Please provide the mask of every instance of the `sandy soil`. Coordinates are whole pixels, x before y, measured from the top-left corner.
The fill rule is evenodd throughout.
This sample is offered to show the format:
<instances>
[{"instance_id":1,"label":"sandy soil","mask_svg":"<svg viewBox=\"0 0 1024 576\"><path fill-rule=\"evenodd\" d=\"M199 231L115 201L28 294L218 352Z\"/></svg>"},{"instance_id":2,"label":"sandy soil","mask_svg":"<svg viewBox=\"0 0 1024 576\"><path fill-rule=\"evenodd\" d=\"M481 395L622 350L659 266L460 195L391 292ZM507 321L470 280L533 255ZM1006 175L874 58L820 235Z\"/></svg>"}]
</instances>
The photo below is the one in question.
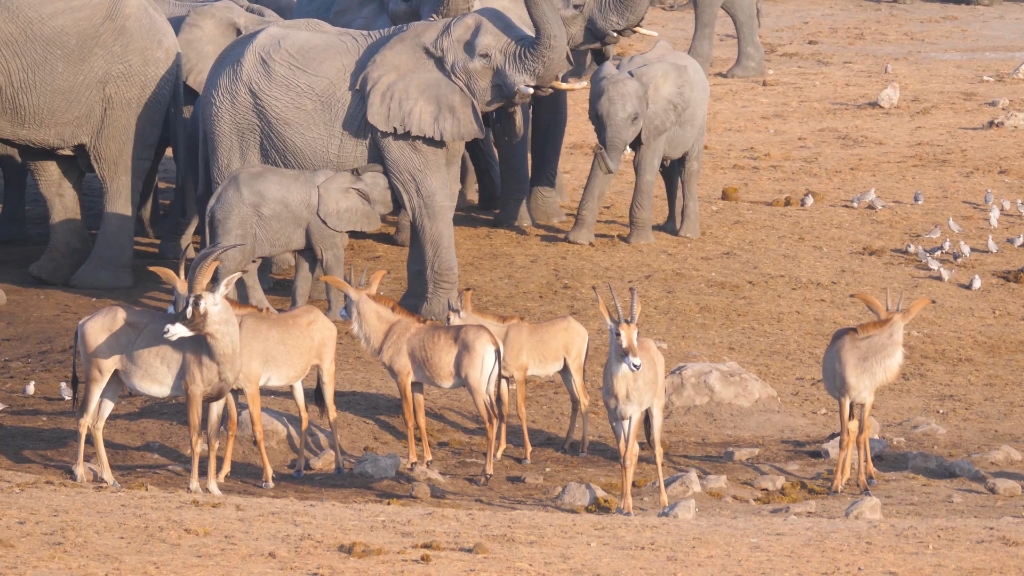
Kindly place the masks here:
<instances>
[{"instance_id":1,"label":"sandy soil","mask_svg":"<svg viewBox=\"0 0 1024 576\"><path fill-rule=\"evenodd\" d=\"M429 426L446 499L411 501L408 476L377 482L317 472L291 479L289 454L274 453L277 487L261 491L255 448L243 440L223 499L187 495L187 436L183 403L123 397L105 429L106 443L122 492L66 481L76 442L74 415L57 393L58 382L69 379L73 328L80 318L110 302L166 307L170 294L144 266L156 264L154 240L139 240L135 289L105 292L37 286L26 268L43 251L45 211L33 202L34 240L0 250L0 284L10 300L0 311L0 420L0 572L53 571L108 572L232 570L239 559L256 569L331 573L353 568L381 572L401 566L429 572L476 571L700 572L1020 572L1024 566L1024 499L992 497L980 483L906 472L907 453L921 450L953 460L1006 444L1024 448L1021 429L1021 287L1007 273L1024 266L1024 255L1004 241L1024 231L1024 218L1012 209L992 232L1001 252L987 255L986 187L1012 201L1024 196L1021 132L980 128L1000 113L987 102L1009 97L1012 109L1024 110L1024 82L1005 78L1024 58L1024 5L1012 1L994 9L927 2L907 6L854 1L789 0L765 3L762 35L772 72L768 82L720 78L735 58L735 34L722 14L712 73L707 149L700 186L703 238L685 241L657 233L654 246L624 245L632 176L619 175L599 220L597 247L578 247L560 241L572 221L523 234L489 227L490 215L467 210L456 217L462 283L476 288L477 308L541 319L570 312L591 331L592 348L587 369L592 408L590 457L557 454L568 420L568 399L560 380L530 381L528 388L534 463L523 467L518 419L512 418L509 449L489 487L474 487L484 437L464 391L428 391ZM666 425L667 473L688 468L728 476L739 501L698 494L698 519L688 524L659 519L656 492L636 490L638 518L559 511L552 505L551 490L569 481L592 481L617 494L619 473L600 397L600 375L607 345L590 286L610 281L623 292L629 282L642 284L642 333L666 343L666 363L735 360L778 390L781 403L745 411L714 409L674 410ZM831 465L816 450L837 427L836 407L820 384L820 357L833 330L870 318L849 293L888 288L938 300L908 327L904 374L879 394L874 412L885 438L906 440L877 464L884 475L873 493L883 501L883 522L862 523L842 519L854 495L817 497L813 516L789 519L781 504L750 504L752 479L770 470L820 487ZM386 373L344 329L338 345L338 397L345 450L405 453L399 399ZM959 236L976 250L945 284L901 249L950 216L965 227ZM575 202L586 178L595 136L586 118L587 94L574 93L563 166ZM385 230L353 239L347 254L352 265L391 269L382 292L395 297L403 291L405 250L387 244ZM646 24L679 49L688 46L693 12L651 11ZM873 186L890 205L880 212L850 209L848 198ZM825 197L809 209L770 207L771 200L811 190ZM728 446L757 446L762 450L752 464L725 464L720 455ZM901 85L900 107L885 111L870 105L890 80ZM356 540L387 550L383 555L355 561L337 548ZM1024 464L983 468L992 476L1024 481ZM289 413L295 409L287 392L269 392L264 404ZM911 429L919 418L934 420L948 433L916 436ZM644 51L654 43L643 37L626 39L625 51ZM654 478L653 459L644 451L638 477ZM512 481L528 470L544 475L540 486ZM724 186L738 186L742 202L720 201ZM428 564L415 544L440 541ZM36 397L17 394L30 378L39 385ZM462 552L479 540L491 551L486 556ZM983 280L978 293L964 287L975 273ZM271 291L284 306L287 280ZM923 207L909 201L917 188L926 195Z\"/></svg>"}]
</instances>

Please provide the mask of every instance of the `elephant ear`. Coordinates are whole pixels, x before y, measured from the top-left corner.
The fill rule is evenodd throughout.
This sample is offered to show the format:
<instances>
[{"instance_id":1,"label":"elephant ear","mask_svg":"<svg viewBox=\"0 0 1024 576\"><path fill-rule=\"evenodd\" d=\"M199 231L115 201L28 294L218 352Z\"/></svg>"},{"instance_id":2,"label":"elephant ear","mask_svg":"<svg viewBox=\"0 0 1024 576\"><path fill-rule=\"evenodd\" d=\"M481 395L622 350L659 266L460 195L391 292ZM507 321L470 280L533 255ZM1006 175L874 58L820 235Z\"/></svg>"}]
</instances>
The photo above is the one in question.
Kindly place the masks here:
<instances>
[{"instance_id":1,"label":"elephant ear","mask_svg":"<svg viewBox=\"0 0 1024 576\"><path fill-rule=\"evenodd\" d=\"M481 112L477 104L462 87L451 80L435 41L441 38L462 38L466 33L453 31L452 27L463 27L473 14L451 20L413 24L405 31L397 35L370 60L358 82L358 90L363 93L367 103L367 116L371 125L384 132L417 136L440 141L463 142L484 137L484 127ZM450 42L448 50L463 49L458 42Z\"/></svg>"},{"instance_id":2,"label":"elephant ear","mask_svg":"<svg viewBox=\"0 0 1024 576\"><path fill-rule=\"evenodd\" d=\"M648 106L641 132L642 142L652 142L665 134L683 115L690 104L689 88L685 81L689 78L688 64L670 61L659 61L635 68L628 73L635 78L645 87L648 100Z\"/></svg>"},{"instance_id":3,"label":"elephant ear","mask_svg":"<svg viewBox=\"0 0 1024 576\"><path fill-rule=\"evenodd\" d=\"M217 2L194 9L184 20L177 37L182 54L182 71L184 83L201 94L208 74L215 60L227 45L242 35L262 28L274 21L280 20L276 15L271 18L262 17L252 13L231 2Z\"/></svg>"},{"instance_id":4,"label":"elephant ear","mask_svg":"<svg viewBox=\"0 0 1024 576\"><path fill-rule=\"evenodd\" d=\"M361 184L361 178L347 172L339 172L318 184L318 203L317 214L328 227L337 232L361 231L366 232L375 231L380 227L381 219L371 203L358 188Z\"/></svg>"}]
</instances>

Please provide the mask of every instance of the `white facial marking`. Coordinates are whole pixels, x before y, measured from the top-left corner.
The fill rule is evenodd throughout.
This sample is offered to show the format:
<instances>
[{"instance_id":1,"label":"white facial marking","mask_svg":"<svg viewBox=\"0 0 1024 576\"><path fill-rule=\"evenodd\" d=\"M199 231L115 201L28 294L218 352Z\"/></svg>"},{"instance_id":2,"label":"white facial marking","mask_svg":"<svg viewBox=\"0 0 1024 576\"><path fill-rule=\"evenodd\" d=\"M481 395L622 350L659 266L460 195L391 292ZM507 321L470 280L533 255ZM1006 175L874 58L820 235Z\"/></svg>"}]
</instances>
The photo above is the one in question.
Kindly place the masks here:
<instances>
[{"instance_id":1,"label":"white facial marking","mask_svg":"<svg viewBox=\"0 0 1024 576\"><path fill-rule=\"evenodd\" d=\"M190 337L195 335L193 332L183 325L179 323L172 324L169 324L165 326L163 334L166 339L174 341L180 338Z\"/></svg>"}]
</instances>

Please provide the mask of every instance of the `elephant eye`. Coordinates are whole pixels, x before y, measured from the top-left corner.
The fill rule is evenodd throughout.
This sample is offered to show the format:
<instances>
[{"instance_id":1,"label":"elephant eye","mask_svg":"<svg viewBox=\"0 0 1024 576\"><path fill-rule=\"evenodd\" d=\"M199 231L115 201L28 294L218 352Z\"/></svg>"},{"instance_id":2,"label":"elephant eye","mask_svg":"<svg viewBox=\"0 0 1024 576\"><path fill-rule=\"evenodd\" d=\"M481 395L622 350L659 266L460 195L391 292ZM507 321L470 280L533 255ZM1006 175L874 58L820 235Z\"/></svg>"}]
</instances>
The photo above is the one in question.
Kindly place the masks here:
<instances>
[{"instance_id":1,"label":"elephant eye","mask_svg":"<svg viewBox=\"0 0 1024 576\"><path fill-rule=\"evenodd\" d=\"M631 121L634 123L640 120L638 119L640 118L638 113L634 113L634 114Z\"/></svg>"},{"instance_id":2,"label":"elephant eye","mask_svg":"<svg viewBox=\"0 0 1024 576\"><path fill-rule=\"evenodd\" d=\"M575 12L579 13L583 11L585 4L584 2L574 2L571 7Z\"/></svg>"},{"instance_id":3,"label":"elephant eye","mask_svg":"<svg viewBox=\"0 0 1024 576\"><path fill-rule=\"evenodd\" d=\"M491 56L491 54L489 50L480 50L482 51L478 52L478 57L483 60L488 61L490 60Z\"/></svg>"}]
</instances>

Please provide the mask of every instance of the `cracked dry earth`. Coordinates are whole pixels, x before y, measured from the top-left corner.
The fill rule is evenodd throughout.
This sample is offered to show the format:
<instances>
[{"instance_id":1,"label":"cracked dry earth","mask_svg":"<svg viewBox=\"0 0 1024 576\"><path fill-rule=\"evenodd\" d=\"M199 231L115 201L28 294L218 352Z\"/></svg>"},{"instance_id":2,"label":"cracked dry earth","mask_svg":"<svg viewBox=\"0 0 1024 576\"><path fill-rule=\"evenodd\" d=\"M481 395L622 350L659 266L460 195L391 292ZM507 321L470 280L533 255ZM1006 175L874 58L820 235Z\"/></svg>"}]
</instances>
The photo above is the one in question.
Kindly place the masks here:
<instances>
[{"instance_id":1,"label":"cracked dry earth","mask_svg":"<svg viewBox=\"0 0 1024 576\"><path fill-rule=\"evenodd\" d=\"M445 499L412 500L408 476L376 481L315 471L291 479L287 450L272 453L278 486L260 490L256 450L243 438L222 498L187 494L187 435L183 403L122 397L105 429L106 443L122 492L67 480L76 440L73 414L57 393L58 382L69 379L73 328L79 319L111 301L164 308L170 295L144 267L156 263L154 240L137 241L137 287L109 293L37 286L26 268L44 250L46 213L36 197L31 204L32 241L0 249L0 284L9 300L0 310L0 415L0 573L68 572L97 573L284 571L295 573L384 572L668 573L1019 573L1024 571L1024 497L993 497L982 482L907 471L909 452L926 452L952 461L1007 444L1024 449L1021 345L1022 253L1003 241L1024 231L1024 219L1011 209L994 232L1002 251L985 254L988 225L982 194L990 187L999 199L1024 197L1021 130L981 128L1001 113L987 102L1007 97L1011 109L1024 110L1024 81L1006 77L1024 58L1024 3L987 8L929 2L903 5L845 0L766 1L761 32L773 73L767 81L722 79L736 52L732 27L721 13L712 71L707 150L700 184L702 239L682 241L657 232L655 245L623 245L633 177L619 174L599 219L597 247L572 246L560 241L573 220L521 234L489 227L489 215L467 210L455 217L463 284L475 287L477 308L541 319L571 312L592 332L587 384L591 400L591 454L585 458L557 453L568 419L568 397L557 379L533 380L527 385L534 463L523 467L519 421L512 417L509 449L485 489L470 484L479 470L484 437L464 391L427 391L427 414ZM590 286L606 282L642 284L641 332L664 343L668 367L687 361L736 361L775 387L781 400L745 410L709 407L673 410L666 424L666 475L688 468L729 477L729 493L698 494L695 521L658 519L657 493L649 487L635 489L637 518L559 510L551 492L569 481L593 482L618 495L619 470L600 396L600 373L607 347ZM831 464L818 451L837 426L836 407L820 385L820 359L832 331L870 318L849 293L887 288L938 300L908 327L904 373L878 395L874 413L893 448L876 461L883 477L872 492L882 501L882 521L847 521L843 512L858 495L796 495L816 502L814 514L793 517L749 486L758 475L771 472L816 487L827 486ZM405 452L399 401L393 383L344 328L337 350L338 401L346 451ZM961 238L977 249L946 284L900 249L952 215L964 228ZM571 119L563 166L574 202L582 190L594 141L584 92L570 95ZM404 285L404 250L386 243L387 225L381 233L355 236L348 249L352 265L391 269L382 292L396 297ZM646 25L683 50L692 32L692 10L650 12ZM879 212L850 209L848 198L873 186L889 205ZM823 195L810 209L770 207L771 200L812 191ZM886 111L869 105L893 79L902 86L899 107ZM1024 464L979 465L990 477L1024 480ZM732 446L757 446L761 453L748 463L725 463L720 455ZM264 405L289 413L294 410L288 392L268 392ZM652 39L633 36L621 45L628 53L649 49ZM653 457L644 450L637 478L654 479ZM96 222L96 184L91 178L85 218ZM740 203L718 200L726 185L739 188ZM921 421L934 421L944 434L914 433ZM289 283L280 278L272 301L283 306ZM526 471L543 476L540 485L513 482ZM38 383L34 398L17 394L30 378ZM963 287L977 273L984 283L977 293ZM355 541L366 544L363 554L341 551ZM162 187L173 183L173 163L166 164ZM909 201L919 188L927 200L919 207Z\"/></svg>"}]
</instances>

